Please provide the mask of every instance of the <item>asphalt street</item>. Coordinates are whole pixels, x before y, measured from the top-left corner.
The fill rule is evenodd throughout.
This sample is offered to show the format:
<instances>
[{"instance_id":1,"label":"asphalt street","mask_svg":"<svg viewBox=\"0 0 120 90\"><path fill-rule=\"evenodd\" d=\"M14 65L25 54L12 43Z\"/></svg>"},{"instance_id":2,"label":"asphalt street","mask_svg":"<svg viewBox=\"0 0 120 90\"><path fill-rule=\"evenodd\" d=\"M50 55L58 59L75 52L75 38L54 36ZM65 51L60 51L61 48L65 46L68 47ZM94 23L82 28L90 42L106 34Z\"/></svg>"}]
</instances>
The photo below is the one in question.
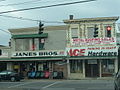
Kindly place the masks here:
<instances>
[{"instance_id":1,"label":"asphalt street","mask_svg":"<svg viewBox=\"0 0 120 90\"><path fill-rule=\"evenodd\" d=\"M7 82L9 81L0 82L0 90L114 90L113 80L26 80L28 81L14 82Z\"/></svg>"}]
</instances>

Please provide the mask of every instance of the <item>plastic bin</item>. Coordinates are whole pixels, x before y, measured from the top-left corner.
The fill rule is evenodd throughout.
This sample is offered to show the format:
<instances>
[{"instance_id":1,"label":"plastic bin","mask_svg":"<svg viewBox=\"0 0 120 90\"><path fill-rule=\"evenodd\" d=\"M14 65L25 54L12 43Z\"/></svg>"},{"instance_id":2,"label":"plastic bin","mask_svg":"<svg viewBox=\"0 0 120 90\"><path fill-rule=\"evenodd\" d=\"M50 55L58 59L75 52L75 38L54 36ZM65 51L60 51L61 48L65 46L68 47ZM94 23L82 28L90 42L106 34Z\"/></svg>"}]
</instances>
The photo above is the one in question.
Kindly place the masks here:
<instances>
[{"instance_id":1,"label":"plastic bin","mask_svg":"<svg viewBox=\"0 0 120 90\"><path fill-rule=\"evenodd\" d=\"M63 79L63 72L61 71L57 72L59 71L54 71L52 74L53 79Z\"/></svg>"},{"instance_id":2,"label":"plastic bin","mask_svg":"<svg viewBox=\"0 0 120 90\"><path fill-rule=\"evenodd\" d=\"M41 71L40 76L40 78L44 78L45 74L45 72Z\"/></svg>"},{"instance_id":3,"label":"plastic bin","mask_svg":"<svg viewBox=\"0 0 120 90\"><path fill-rule=\"evenodd\" d=\"M34 71L29 71L27 75L29 79L31 79L35 78L36 72Z\"/></svg>"},{"instance_id":4,"label":"plastic bin","mask_svg":"<svg viewBox=\"0 0 120 90\"><path fill-rule=\"evenodd\" d=\"M58 72L56 71L55 70L52 74L53 79L58 79Z\"/></svg>"},{"instance_id":5,"label":"plastic bin","mask_svg":"<svg viewBox=\"0 0 120 90\"><path fill-rule=\"evenodd\" d=\"M63 72L61 71L58 72L58 77L59 79L63 79Z\"/></svg>"},{"instance_id":6,"label":"plastic bin","mask_svg":"<svg viewBox=\"0 0 120 90\"><path fill-rule=\"evenodd\" d=\"M36 71L35 79L36 77L37 79L40 78L41 71Z\"/></svg>"},{"instance_id":7,"label":"plastic bin","mask_svg":"<svg viewBox=\"0 0 120 90\"><path fill-rule=\"evenodd\" d=\"M28 71L27 76L29 80L31 76L31 71Z\"/></svg>"}]
</instances>

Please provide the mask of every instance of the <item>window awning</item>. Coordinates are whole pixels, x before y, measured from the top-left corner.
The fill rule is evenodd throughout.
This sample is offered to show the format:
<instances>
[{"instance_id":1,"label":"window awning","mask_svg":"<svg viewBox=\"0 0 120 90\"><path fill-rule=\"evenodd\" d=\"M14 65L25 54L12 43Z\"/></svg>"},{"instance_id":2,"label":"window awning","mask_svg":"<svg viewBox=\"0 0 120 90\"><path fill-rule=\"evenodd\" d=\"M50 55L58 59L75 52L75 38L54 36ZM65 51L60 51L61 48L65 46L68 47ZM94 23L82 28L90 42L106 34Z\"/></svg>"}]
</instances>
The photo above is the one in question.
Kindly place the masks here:
<instances>
[{"instance_id":1,"label":"window awning","mask_svg":"<svg viewBox=\"0 0 120 90\"><path fill-rule=\"evenodd\" d=\"M12 35L12 38L16 39L23 38L47 38L48 37L48 33L44 33L40 34L28 34L16 35Z\"/></svg>"}]
</instances>

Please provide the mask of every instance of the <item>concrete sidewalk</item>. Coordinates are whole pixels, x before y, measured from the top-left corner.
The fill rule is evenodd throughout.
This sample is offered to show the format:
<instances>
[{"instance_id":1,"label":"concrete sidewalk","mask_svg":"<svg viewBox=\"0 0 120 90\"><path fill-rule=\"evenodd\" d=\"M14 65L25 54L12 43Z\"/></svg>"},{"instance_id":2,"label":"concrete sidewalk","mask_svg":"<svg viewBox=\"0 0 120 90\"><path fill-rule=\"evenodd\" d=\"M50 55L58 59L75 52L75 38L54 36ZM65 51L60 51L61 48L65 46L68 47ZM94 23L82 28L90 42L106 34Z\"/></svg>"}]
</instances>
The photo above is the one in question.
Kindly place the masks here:
<instances>
[{"instance_id":1,"label":"concrete sidewalk","mask_svg":"<svg viewBox=\"0 0 120 90\"><path fill-rule=\"evenodd\" d=\"M23 81L27 82L34 81L59 81L72 80L114 80L114 78L112 77L104 77L100 78L89 78L77 79L24 79Z\"/></svg>"}]
</instances>

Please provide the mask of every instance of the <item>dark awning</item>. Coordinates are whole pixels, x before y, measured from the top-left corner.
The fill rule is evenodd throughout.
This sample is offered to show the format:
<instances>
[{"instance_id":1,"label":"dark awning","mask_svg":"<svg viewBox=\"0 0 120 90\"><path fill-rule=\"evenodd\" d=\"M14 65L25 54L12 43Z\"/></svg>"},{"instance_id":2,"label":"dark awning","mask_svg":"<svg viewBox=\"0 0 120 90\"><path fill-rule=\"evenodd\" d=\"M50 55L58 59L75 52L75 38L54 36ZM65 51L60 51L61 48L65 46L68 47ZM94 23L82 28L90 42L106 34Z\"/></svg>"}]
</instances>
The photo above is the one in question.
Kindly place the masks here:
<instances>
[{"instance_id":1,"label":"dark awning","mask_svg":"<svg viewBox=\"0 0 120 90\"><path fill-rule=\"evenodd\" d=\"M16 35L12 35L12 38L16 39L19 38L17 39L22 38L47 38L48 37L48 33L44 33L40 34L28 34Z\"/></svg>"}]
</instances>

